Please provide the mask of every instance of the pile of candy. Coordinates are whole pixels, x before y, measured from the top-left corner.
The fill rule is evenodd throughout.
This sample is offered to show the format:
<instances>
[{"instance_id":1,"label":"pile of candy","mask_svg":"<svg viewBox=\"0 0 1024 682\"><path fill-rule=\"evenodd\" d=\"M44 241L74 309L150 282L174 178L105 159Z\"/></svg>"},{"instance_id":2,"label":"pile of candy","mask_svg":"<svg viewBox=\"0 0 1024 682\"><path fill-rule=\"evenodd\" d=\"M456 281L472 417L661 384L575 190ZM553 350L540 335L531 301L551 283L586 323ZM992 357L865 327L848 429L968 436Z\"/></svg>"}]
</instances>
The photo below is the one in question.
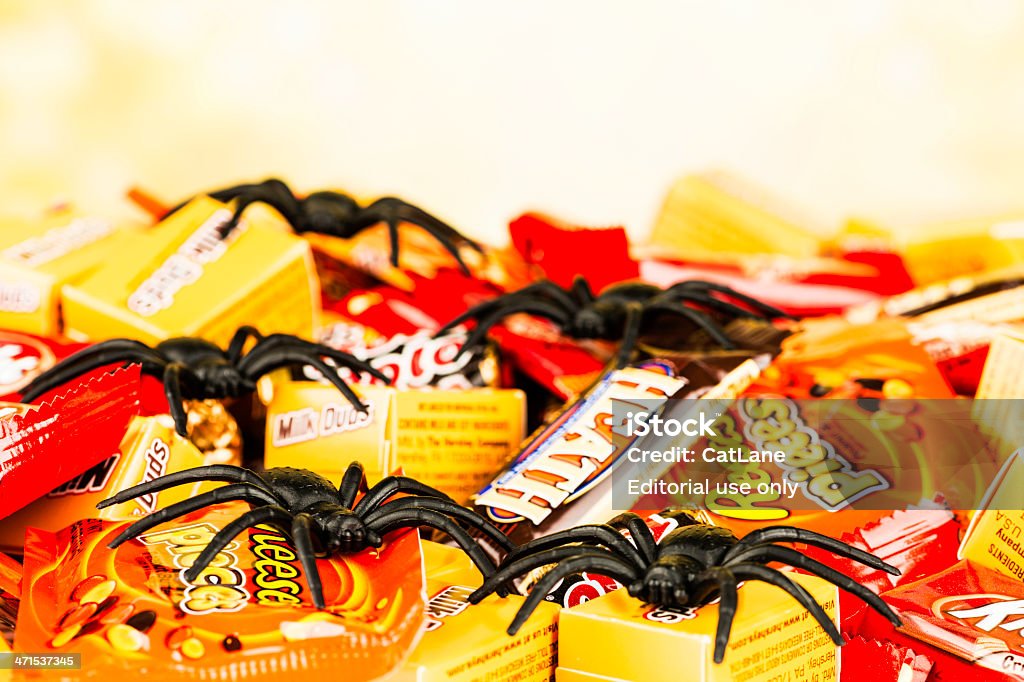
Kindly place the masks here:
<instances>
[{"instance_id":1,"label":"pile of candy","mask_svg":"<svg viewBox=\"0 0 1024 682\"><path fill-rule=\"evenodd\" d=\"M582 229L532 212L512 220L506 249L478 244L428 212L396 198L359 201L334 190L299 195L278 179L209 192L174 206L136 189L129 195L149 218L121 225L61 208L36 221L8 222L0 232L0 626L0 658L23 675L85 679L119 671L206 680L273 679L343 673L348 680L899 680L1024 679L1024 463L1014 399L1024 396L1024 244L1007 220L937 227L926 240L898 242L878 226L855 220L827 240L735 178L710 174L685 177L673 187L647 243L630 245L623 228Z\"/></svg>"}]
</instances>

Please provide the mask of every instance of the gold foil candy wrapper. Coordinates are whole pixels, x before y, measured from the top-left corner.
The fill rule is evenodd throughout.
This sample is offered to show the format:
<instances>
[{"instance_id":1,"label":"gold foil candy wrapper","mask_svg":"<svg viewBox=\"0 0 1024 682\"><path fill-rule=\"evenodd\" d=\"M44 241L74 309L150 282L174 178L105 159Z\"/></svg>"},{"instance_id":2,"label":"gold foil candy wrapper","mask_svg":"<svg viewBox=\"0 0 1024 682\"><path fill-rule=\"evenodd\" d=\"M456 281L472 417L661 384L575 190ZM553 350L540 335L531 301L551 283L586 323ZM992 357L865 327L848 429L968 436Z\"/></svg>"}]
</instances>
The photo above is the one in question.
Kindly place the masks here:
<instances>
[{"instance_id":1,"label":"gold foil candy wrapper","mask_svg":"<svg viewBox=\"0 0 1024 682\"><path fill-rule=\"evenodd\" d=\"M235 419L220 401L211 400L187 401L186 405L188 414L187 431L192 442L204 456L207 464L227 464L240 465L242 461L242 441L240 429Z\"/></svg>"}]
</instances>

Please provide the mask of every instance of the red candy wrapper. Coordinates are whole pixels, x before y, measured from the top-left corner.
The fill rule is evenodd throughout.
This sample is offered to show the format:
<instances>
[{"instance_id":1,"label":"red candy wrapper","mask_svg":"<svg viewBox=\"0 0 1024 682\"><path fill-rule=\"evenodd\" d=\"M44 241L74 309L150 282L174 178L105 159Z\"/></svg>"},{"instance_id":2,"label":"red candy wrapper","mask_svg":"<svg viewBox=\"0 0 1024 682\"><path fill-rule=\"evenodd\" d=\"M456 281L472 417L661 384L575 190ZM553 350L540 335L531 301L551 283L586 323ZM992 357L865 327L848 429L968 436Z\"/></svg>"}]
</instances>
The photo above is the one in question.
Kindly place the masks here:
<instances>
[{"instance_id":1,"label":"red candy wrapper","mask_svg":"<svg viewBox=\"0 0 1024 682\"><path fill-rule=\"evenodd\" d=\"M869 613L860 631L865 635L909 645L916 651L933 659L935 663L932 679L945 681L960 680L1024 680L1024 587L1021 582L962 560L940 573L897 587L881 596L902 618L903 626L898 630Z\"/></svg>"},{"instance_id":2,"label":"red candy wrapper","mask_svg":"<svg viewBox=\"0 0 1024 682\"><path fill-rule=\"evenodd\" d=\"M11 406L6 416L0 416L0 480L4 493L0 498L0 519L10 514L92 467L117 452L130 420L139 413L139 366L131 366L75 385L64 387L63 391L38 406Z\"/></svg>"},{"instance_id":3,"label":"red candy wrapper","mask_svg":"<svg viewBox=\"0 0 1024 682\"><path fill-rule=\"evenodd\" d=\"M712 267L680 265L663 261L648 260L641 263L640 272L641 278L658 286L667 287L682 281L696 279L706 280L729 286L741 292L759 299L797 317L837 314L851 307L864 305L877 301L879 296L871 292L844 286L751 278L735 272Z\"/></svg>"},{"instance_id":4,"label":"red candy wrapper","mask_svg":"<svg viewBox=\"0 0 1024 682\"><path fill-rule=\"evenodd\" d=\"M851 533L844 533L839 539L845 544L867 551L901 570L901 575L895 576L814 547L807 547L805 552L808 556L828 565L853 578L877 593L885 592L895 585L902 585L943 570L956 562L961 527L952 512L944 509L921 509L896 511ZM841 591L841 611L845 620L853 615L864 603Z\"/></svg>"},{"instance_id":5,"label":"red candy wrapper","mask_svg":"<svg viewBox=\"0 0 1024 682\"><path fill-rule=\"evenodd\" d=\"M594 291L599 291L612 284L638 278L639 266L629 255L628 237L623 227L593 228L579 227L539 213L526 213L513 220L509 226L512 244L528 264L538 266L546 278L563 287L569 287L577 276L582 275L586 278ZM581 253L601 254L598 258L578 258Z\"/></svg>"},{"instance_id":6,"label":"red candy wrapper","mask_svg":"<svg viewBox=\"0 0 1024 682\"><path fill-rule=\"evenodd\" d=\"M861 682L866 679L875 682L924 682L928 679L933 663L927 656L916 653L908 647L898 646L892 643L847 636L847 642L841 650L841 665L840 682Z\"/></svg>"},{"instance_id":7,"label":"red candy wrapper","mask_svg":"<svg viewBox=\"0 0 1024 682\"><path fill-rule=\"evenodd\" d=\"M391 386L398 389L433 387L445 389L465 389L477 387L495 387L498 382L498 369L492 353L486 346L474 352L459 353L466 341L466 334L459 329L438 337L427 331L369 339L368 330L360 325L338 322L322 330L320 341L327 346L346 352L368 362L391 379ZM364 373L356 373L346 368L339 368L338 373L347 383L385 385L382 381ZM300 370L307 379L318 379L320 374L308 366Z\"/></svg>"},{"instance_id":8,"label":"red candy wrapper","mask_svg":"<svg viewBox=\"0 0 1024 682\"><path fill-rule=\"evenodd\" d=\"M21 391L37 376L68 356L87 346L87 344L61 341L43 338L19 332L0 330L0 402L19 402Z\"/></svg>"},{"instance_id":9,"label":"red candy wrapper","mask_svg":"<svg viewBox=\"0 0 1024 682\"><path fill-rule=\"evenodd\" d=\"M385 336L397 334L414 334L422 330L435 331L471 307L501 294L502 290L487 282L468 276L455 269L442 269L431 278L408 273L414 284L413 291L407 291L395 286L380 286L372 289L356 291L339 300L325 301L325 308L349 319L353 319Z\"/></svg>"}]
</instances>

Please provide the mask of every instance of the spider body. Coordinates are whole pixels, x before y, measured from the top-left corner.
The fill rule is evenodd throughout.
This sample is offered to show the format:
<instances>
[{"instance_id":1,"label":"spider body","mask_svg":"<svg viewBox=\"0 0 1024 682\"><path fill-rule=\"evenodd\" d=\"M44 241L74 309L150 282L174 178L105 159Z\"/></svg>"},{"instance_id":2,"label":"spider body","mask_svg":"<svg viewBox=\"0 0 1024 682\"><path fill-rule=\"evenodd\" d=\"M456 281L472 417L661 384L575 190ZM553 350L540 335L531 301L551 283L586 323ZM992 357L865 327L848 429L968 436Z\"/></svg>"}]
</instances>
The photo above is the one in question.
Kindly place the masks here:
<instances>
[{"instance_id":1,"label":"spider body","mask_svg":"<svg viewBox=\"0 0 1024 682\"><path fill-rule=\"evenodd\" d=\"M232 218L221 228L222 237L228 235L237 225L243 213L253 203L263 203L277 210L297 233L316 233L347 239L372 226L383 222L388 227L391 250L391 263L397 267L399 256L398 226L407 223L420 227L433 236L443 248L451 254L465 273L470 274L459 249L466 246L482 253L482 249L479 244L463 235L446 223L416 206L394 197L383 197L363 206L350 196L334 191L318 191L303 197L297 196L285 182L275 178L271 178L259 183L244 184L209 192L209 196L221 202L236 201ZM170 210L168 215L182 208L182 204Z\"/></svg>"},{"instance_id":2,"label":"spider body","mask_svg":"<svg viewBox=\"0 0 1024 682\"><path fill-rule=\"evenodd\" d=\"M584 572L603 574L623 584L630 595L649 604L678 608L702 606L719 597L719 620L716 633L714 659L717 664L723 660L737 606L739 581L758 579L784 589L812 615L837 645L845 643L834 623L807 590L768 563L780 562L823 578L862 599L899 627L900 619L876 594L842 573L779 543L797 542L817 547L898 576L899 570L868 553L821 534L788 526L761 527L740 539L727 529L705 525L683 511L670 514L680 525L657 541L642 518L630 513L620 515L607 524L576 527L533 540L510 553L499 568L469 599L473 604L514 578L546 565L554 566L534 585L507 632L515 634L547 594L569 575ZM629 530L631 542L620 533L622 529Z\"/></svg>"},{"instance_id":3,"label":"spider body","mask_svg":"<svg viewBox=\"0 0 1024 682\"><path fill-rule=\"evenodd\" d=\"M80 351L36 377L23 393L22 400L28 404L45 393L75 378L112 363L140 363L144 373L161 379L177 432L186 436L187 414L183 401L237 398L254 391L259 377L278 368L291 365L310 365L320 371L360 411L367 409L352 390L322 358L327 357L336 363L359 372L366 372L386 382L387 378L375 368L347 353L285 334L263 335L252 327L244 326L237 331L226 350L206 340L188 337L168 339L152 348L136 340L116 339L101 342ZM251 337L257 342L247 354L243 350Z\"/></svg>"},{"instance_id":4,"label":"spider body","mask_svg":"<svg viewBox=\"0 0 1024 682\"><path fill-rule=\"evenodd\" d=\"M439 335L470 320L477 322L461 352L474 347L483 341L491 327L513 314L528 313L551 320L564 334L574 338L619 341L620 345L616 358L616 367L621 368L629 362L644 322L654 314L669 314L689 320L725 349L734 349L735 345L721 325L721 321L741 317L772 319L790 317L782 311L726 286L710 282L694 280L678 283L666 289L640 282L626 282L612 285L596 296L584 278L578 277L568 289L545 279L521 289L475 306L451 321L440 330Z\"/></svg>"},{"instance_id":5,"label":"spider body","mask_svg":"<svg viewBox=\"0 0 1024 682\"><path fill-rule=\"evenodd\" d=\"M440 491L407 477L390 475L368 489L363 467L355 461L348 468L337 488L326 478L309 470L292 468L274 468L258 473L239 467L224 465L205 466L170 474L126 489L96 505L101 508L180 485L206 481L223 481L230 484L157 511L133 523L110 543L111 549L161 524L213 504L230 501L245 501L253 508L221 529L197 557L185 575L186 580L195 581L221 550L246 529L261 524L269 524L279 528L292 539L317 608L324 608L325 603L315 557L336 554L350 554L381 545L384 534L400 528L429 527L447 534L468 554L486 578L496 566L464 528L474 528L507 553L515 547L507 537L473 511L460 506ZM399 493L407 496L392 500Z\"/></svg>"}]
</instances>

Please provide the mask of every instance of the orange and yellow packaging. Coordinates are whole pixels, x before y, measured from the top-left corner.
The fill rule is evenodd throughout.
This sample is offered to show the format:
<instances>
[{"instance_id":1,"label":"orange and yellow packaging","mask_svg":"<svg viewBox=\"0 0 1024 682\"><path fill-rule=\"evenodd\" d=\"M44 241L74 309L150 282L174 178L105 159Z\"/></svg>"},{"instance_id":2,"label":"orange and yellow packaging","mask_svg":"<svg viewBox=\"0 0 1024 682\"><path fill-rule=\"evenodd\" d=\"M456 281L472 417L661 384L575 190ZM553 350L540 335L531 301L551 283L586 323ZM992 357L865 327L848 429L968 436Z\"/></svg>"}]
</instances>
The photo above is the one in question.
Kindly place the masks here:
<instances>
[{"instance_id":1,"label":"orange and yellow packaging","mask_svg":"<svg viewBox=\"0 0 1024 682\"><path fill-rule=\"evenodd\" d=\"M57 531L83 519L126 520L142 516L193 496L203 484L177 487L98 510L96 504L123 489L172 473L204 465L204 457L189 441L177 435L172 422L167 417L134 417L117 451L101 462L8 517L0 525L0 547L3 551L20 552L25 540L25 529L30 527L48 531Z\"/></svg>"},{"instance_id":2,"label":"orange and yellow packaging","mask_svg":"<svg viewBox=\"0 0 1024 682\"><path fill-rule=\"evenodd\" d=\"M782 679L834 682L839 679L840 661L837 648L815 619L789 595L772 585L748 580L739 590L738 608L723 663L713 663L714 639L719 615L717 602L695 609L669 609L643 604L621 589L562 612L559 621L558 681L581 680L601 680L617 682L677 682L683 678L692 682L765 682ZM788 576L807 589L833 620L838 623L838 588L820 578L787 572Z\"/></svg>"},{"instance_id":3,"label":"orange and yellow packaging","mask_svg":"<svg viewBox=\"0 0 1024 682\"><path fill-rule=\"evenodd\" d=\"M424 631L421 640L392 682L473 682L479 680L515 679L521 682L546 682L551 679L556 661L558 606L544 601L515 636L506 635L505 628L523 602L523 597L511 596L503 599L493 594L477 605L470 605L466 598L482 582L479 572L460 549L424 540L422 544L428 598Z\"/></svg>"},{"instance_id":4,"label":"orange and yellow packaging","mask_svg":"<svg viewBox=\"0 0 1024 682\"><path fill-rule=\"evenodd\" d=\"M371 483L397 470L445 492L461 503L467 501L507 460L525 436L525 395L517 389L401 390L377 386L354 387L370 410L360 414L331 384L287 379L287 374L277 374L274 381L261 384L261 395L267 405L265 465L269 467L289 466L311 469L338 482L350 461L362 461Z\"/></svg>"},{"instance_id":5,"label":"orange and yellow packaging","mask_svg":"<svg viewBox=\"0 0 1024 682\"><path fill-rule=\"evenodd\" d=\"M311 338L319 317L319 291L309 245L299 237L263 222L245 219L224 239L219 230L233 215L225 204L200 196L149 230L118 234L107 243L104 266L64 289L64 317L67 336L88 341L128 336L151 345L173 336L198 336L225 346L239 326L256 322L263 333L281 332Z\"/></svg>"},{"instance_id":6,"label":"orange and yellow packaging","mask_svg":"<svg viewBox=\"0 0 1024 682\"><path fill-rule=\"evenodd\" d=\"M48 214L40 220L3 221L0 225L0 328L26 332L51 338L61 332L61 292L64 285L78 283L104 264L112 255L111 246L120 230L111 222L102 219L79 216L67 209Z\"/></svg>"},{"instance_id":7,"label":"orange and yellow packaging","mask_svg":"<svg viewBox=\"0 0 1024 682\"><path fill-rule=\"evenodd\" d=\"M82 678L95 679L107 675L144 673L146 680L231 680L260 678L272 671L274 680L310 680L343 673L346 680L375 680L400 666L419 637L424 617L422 561L416 531L389 534L382 548L316 560L328 609L317 609L310 601L308 584L287 534L262 523L239 534L193 582L185 577L186 570L219 531L250 509L244 502L211 506L175 519L111 550L108 545L129 523L87 519L54 533L31 529L26 536L24 574L14 647L17 652L55 655L82 653Z\"/></svg>"}]
</instances>

